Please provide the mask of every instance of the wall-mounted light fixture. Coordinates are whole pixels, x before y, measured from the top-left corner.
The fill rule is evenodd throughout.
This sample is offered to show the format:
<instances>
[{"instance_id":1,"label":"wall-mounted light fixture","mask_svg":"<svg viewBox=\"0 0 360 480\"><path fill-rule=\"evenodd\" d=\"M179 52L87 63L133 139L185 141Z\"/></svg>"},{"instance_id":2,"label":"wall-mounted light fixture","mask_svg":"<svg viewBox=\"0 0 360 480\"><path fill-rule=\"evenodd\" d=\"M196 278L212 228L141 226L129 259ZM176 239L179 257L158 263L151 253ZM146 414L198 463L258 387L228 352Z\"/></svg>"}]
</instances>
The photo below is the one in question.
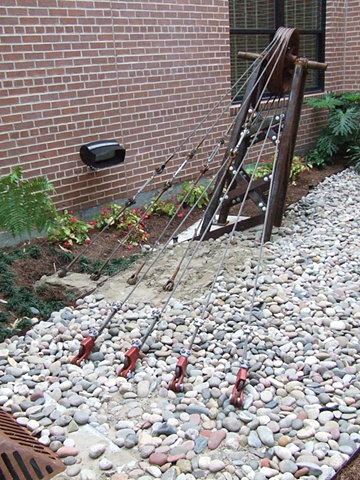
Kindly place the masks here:
<instances>
[{"instance_id":1,"label":"wall-mounted light fixture","mask_svg":"<svg viewBox=\"0 0 360 480\"><path fill-rule=\"evenodd\" d=\"M126 149L114 140L102 140L89 143L80 147L80 155L81 159L90 169L95 170L113 166L124 162Z\"/></svg>"}]
</instances>

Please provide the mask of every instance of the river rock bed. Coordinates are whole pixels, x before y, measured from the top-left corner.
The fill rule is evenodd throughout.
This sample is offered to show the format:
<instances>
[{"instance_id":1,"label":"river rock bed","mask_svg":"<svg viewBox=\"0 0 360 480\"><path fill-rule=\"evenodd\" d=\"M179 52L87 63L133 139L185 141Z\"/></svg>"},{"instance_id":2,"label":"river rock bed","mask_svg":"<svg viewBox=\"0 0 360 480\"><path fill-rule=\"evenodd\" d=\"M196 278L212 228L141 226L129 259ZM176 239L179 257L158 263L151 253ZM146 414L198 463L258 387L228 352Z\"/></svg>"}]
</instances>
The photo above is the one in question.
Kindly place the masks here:
<instances>
[{"instance_id":1,"label":"river rock bed","mask_svg":"<svg viewBox=\"0 0 360 480\"><path fill-rule=\"evenodd\" d=\"M54 477L58 480L119 480L160 478L166 480L216 479L281 480L329 480L360 445L360 201L360 176L351 168L328 178L308 195L287 210L283 224L264 247L258 275L259 230L248 231L205 243L198 250L206 249L207 267L216 272L223 251L228 248L228 258L215 282L197 282L191 299L188 294L192 279L201 279L201 270L191 271L183 293L180 288L168 303L155 330L148 339L131 379L118 377L117 373L133 340L140 338L148 326L155 307L161 309L163 297L127 303L115 314L109 327L101 334L92 353L82 368L70 363L91 327L98 327L109 314L112 304L103 292L97 292L77 301L75 305L53 313L48 321L38 323L23 337L14 337L0 344L0 406L61 457L67 471ZM255 299L260 308L257 318L252 317L248 357L250 364L242 409L229 403L241 361L249 308L256 285ZM186 345L205 304L206 314L190 355L183 392L175 393L168 389L181 348ZM185 246L175 245L170 254L177 259Z\"/></svg>"}]
</instances>

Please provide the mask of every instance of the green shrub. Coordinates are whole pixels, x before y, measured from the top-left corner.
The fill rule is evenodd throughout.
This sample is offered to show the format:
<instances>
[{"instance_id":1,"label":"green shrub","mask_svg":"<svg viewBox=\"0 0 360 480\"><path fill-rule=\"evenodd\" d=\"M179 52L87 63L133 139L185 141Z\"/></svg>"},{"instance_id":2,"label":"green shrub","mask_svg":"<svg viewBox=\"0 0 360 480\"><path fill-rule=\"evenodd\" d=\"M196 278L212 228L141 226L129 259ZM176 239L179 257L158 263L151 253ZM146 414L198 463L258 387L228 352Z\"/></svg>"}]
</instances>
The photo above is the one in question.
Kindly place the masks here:
<instances>
[{"instance_id":1,"label":"green shrub","mask_svg":"<svg viewBox=\"0 0 360 480\"><path fill-rule=\"evenodd\" d=\"M129 249L130 248L145 242L149 237L145 229L143 221L146 217L140 209L126 210L122 211L123 207L114 203L115 204L110 204L103 207L99 215L95 216L93 221L88 223L102 229L106 226L111 226L115 228L118 236L122 238L126 237L125 243Z\"/></svg>"},{"instance_id":2,"label":"green shrub","mask_svg":"<svg viewBox=\"0 0 360 480\"><path fill-rule=\"evenodd\" d=\"M93 228L93 225L82 220L77 217L71 211L65 210L62 214L57 214L55 218L55 223L48 228L48 240L52 242L61 242L64 246L69 248L75 243L81 245L91 241L88 234L89 230Z\"/></svg>"},{"instance_id":3,"label":"green shrub","mask_svg":"<svg viewBox=\"0 0 360 480\"><path fill-rule=\"evenodd\" d=\"M253 176L254 179L261 178L272 173L273 167L273 158L267 159L269 160L263 159L256 165L256 164L245 165L245 169L248 174ZM298 156L294 156L292 162L290 171L289 180L291 183L295 183L301 172L310 170L309 166L305 162L304 158Z\"/></svg>"},{"instance_id":4,"label":"green shrub","mask_svg":"<svg viewBox=\"0 0 360 480\"><path fill-rule=\"evenodd\" d=\"M177 195L177 201L180 203L184 202L184 206L186 205L190 207L197 206L198 208L202 208L206 206L209 201L208 190L206 185L202 184L197 185L192 182L186 181L182 183L180 192Z\"/></svg>"},{"instance_id":5,"label":"green shrub","mask_svg":"<svg viewBox=\"0 0 360 480\"><path fill-rule=\"evenodd\" d=\"M145 206L145 210L147 211L148 216L155 215L165 215L171 217L175 215L177 207L174 202L170 201L162 201L158 200L158 201L154 203L151 207Z\"/></svg>"},{"instance_id":6,"label":"green shrub","mask_svg":"<svg viewBox=\"0 0 360 480\"><path fill-rule=\"evenodd\" d=\"M5 176L0 179L0 228L6 231L14 237L27 233L31 235L35 228L39 233L47 229L53 222L55 215L55 209L52 201L48 193L54 191L52 184L45 177L36 177L29 181L22 180L22 171L20 167L14 167L9 175Z\"/></svg>"},{"instance_id":7,"label":"green shrub","mask_svg":"<svg viewBox=\"0 0 360 480\"><path fill-rule=\"evenodd\" d=\"M340 94L328 93L321 97L307 99L307 104L317 109L322 109L326 108L328 112L327 125L321 130L320 135L314 147L305 157L306 163L310 166L321 167L333 163L335 155L343 155L348 163L354 166L356 170L360 172L360 91Z\"/></svg>"}]
</instances>

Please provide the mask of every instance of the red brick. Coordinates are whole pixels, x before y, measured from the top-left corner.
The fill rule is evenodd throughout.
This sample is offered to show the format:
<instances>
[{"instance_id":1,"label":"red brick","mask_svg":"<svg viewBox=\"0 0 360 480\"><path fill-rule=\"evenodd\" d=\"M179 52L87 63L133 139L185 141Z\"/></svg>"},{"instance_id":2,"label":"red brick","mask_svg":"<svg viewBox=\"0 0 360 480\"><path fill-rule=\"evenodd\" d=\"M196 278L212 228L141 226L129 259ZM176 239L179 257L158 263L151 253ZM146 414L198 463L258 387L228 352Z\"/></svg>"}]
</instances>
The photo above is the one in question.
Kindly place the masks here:
<instances>
[{"instance_id":1,"label":"red brick","mask_svg":"<svg viewBox=\"0 0 360 480\"><path fill-rule=\"evenodd\" d=\"M181 142L198 124L213 105L229 89L228 1L214 0L205 5L200 2L144 2L139 0L112 2L81 0L72 3L67 0L58 0L55 8L33 7L31 0L3 0L0 10L4 30L1 67L4 79L1 103L2 129L10 136L4 137L1 145L8 156L3 162L23 164L26 171L41 172L52 178L57 191L54 200L66 208L85 208L101 201L105 203L142 187L145 181L178 147ZM360 17L357 1L327 1L327 43L326 56L329 67L326 77L326 89L338 91L359 88L360 73L357 68L360 39L358 26ZM125 165L92 174L81 161L77 152L81 144L101 138L116 138L128 148ZM154 180L153 187L161 187L166 179L170 179L190 149L194 147L216 117L215 113L168 164L165 173ZM298 143L300 149L315 140L315 131L324 124L320 113L304 106ZM196 157L179 176L179 180L196 175L207 157L205 150L214 146L230 118L226 114ZM211 168L215 171L222 154ZM348 48L352 55L342 55Z\"/></svg>"}]
</instances>

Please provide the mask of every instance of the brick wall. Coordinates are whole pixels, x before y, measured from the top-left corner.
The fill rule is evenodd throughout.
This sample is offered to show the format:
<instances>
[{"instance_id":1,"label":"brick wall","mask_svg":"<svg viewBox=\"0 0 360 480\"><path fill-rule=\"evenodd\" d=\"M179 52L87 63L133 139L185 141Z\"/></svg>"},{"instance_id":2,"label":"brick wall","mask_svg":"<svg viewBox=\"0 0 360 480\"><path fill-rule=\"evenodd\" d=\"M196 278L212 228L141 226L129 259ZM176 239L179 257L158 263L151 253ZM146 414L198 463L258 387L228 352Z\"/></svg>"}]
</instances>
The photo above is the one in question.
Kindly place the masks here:
<instances>
[{"instance_id":1,"label":"brick wall","mask_svg":"<svg viewBox=\"0 0 360 480\"><path fill-rule=\"evenodd\" d=\"M326 45L326 62L328 63L328 67L325 78L325 89L328 91L343 91L345 87L344 85L345 67L345 44L347 36L346 15L347 8L346 3L350 3L339 0L327 2Z\"/></svg>"},{"instance_id":2,"label":"brick wall","mask_svg":"<svg viewBox=\"0 0 360 480\"><path fill-rule=\"evenodd\" d=\"M360 12L358 0L349 0L345 2L342 0L327 1L326 12L326 43L325 60L328 66L325 76L325 91L339 92L360 90L360 71L359 67L360 57ZM313 110L306 106L303 109L297 144L297 148L301 150L307 148L313 144L317 137L317 132L324 124L325 114L320 110Z\"/></svg>"},{"instance_id":3,"label":"brick wall","mask_svg":"<svg viewBox=\"0 0 360 480\"><path fill-rule=\"evenodd\" d=\"M54 198L58 208L70 207L76 210L132 195L190 133L229 87L228 6L226 0L211 0L205 3L195 0L120 1L58 0L52 6L35 6L44 3L31 0L3 0L0 7L1 23L1 73L2 83L0 108L1 122L1 175L8 173L10 165L21 164L25 176L46 175L54 184L57 194ZM126 164L92 173L80 160L78 150L83 143L104 138L115 138L127 148ZM214 118L215 114L209 118L191 141L186 143L154 185L159 186L172 176L188 151L195 146ZM190 162L185 175L195 175L205 159L200 155ZM219 124L206 143L210 146L223 130Z\"/></svg>"},{"instance_id":4,"label":"brick wall","mask_svg":"<svg viewBox=\"0 0 360 480\"><path fill-rule=\"evenodd\" d=\"M164 175L156 176L151 188L161 187L165 181L173 176L191 148L195 147L219 113L219 108L207 118L193 137L186 141L188 136L230 86L228 1L224 0L157 0L145 2L138 0L58 0L54 2L35 2L31 0L2 0L0 8L1 22L0 78L2 82L0 108L1 121L0 130L0 175L7 174L12 165L21 164L26 178L44 174L53 182L56 189L55 201L58 208L83 209L133 195L155 171L181 145L179 151L168 164ZM359 14L358 0L332 0L327 2L326 60L329 64L326 80L326 90L359 89L360 72L357 68L360 53ZM83 143L103 138L116 139L127 148L125 164L93 173L80 161L78 150ZM222 133L229 119L227 115L219 122L201 147L199 155L189 162L185 172L176 177L178 181L194 176L205 162L206 155ZM304 107L297 149L303 149L313 142L324 117L321 113ZM55 6L38 6L45 3Z\"/></svg>"},{"instance_id":5,"label":"brick wall","mask_svg":"<svg viewBox=\"0 0 360 480\"><path fill-rule=\"evenodd\" d=\"M346 34L345 43L343 51L345 75L344 76L344 90L360 90L360 13L360 9L358 0L349 0L351 1L345 2L347 6L346 13Z\"/></svg>"}]
</instances>

